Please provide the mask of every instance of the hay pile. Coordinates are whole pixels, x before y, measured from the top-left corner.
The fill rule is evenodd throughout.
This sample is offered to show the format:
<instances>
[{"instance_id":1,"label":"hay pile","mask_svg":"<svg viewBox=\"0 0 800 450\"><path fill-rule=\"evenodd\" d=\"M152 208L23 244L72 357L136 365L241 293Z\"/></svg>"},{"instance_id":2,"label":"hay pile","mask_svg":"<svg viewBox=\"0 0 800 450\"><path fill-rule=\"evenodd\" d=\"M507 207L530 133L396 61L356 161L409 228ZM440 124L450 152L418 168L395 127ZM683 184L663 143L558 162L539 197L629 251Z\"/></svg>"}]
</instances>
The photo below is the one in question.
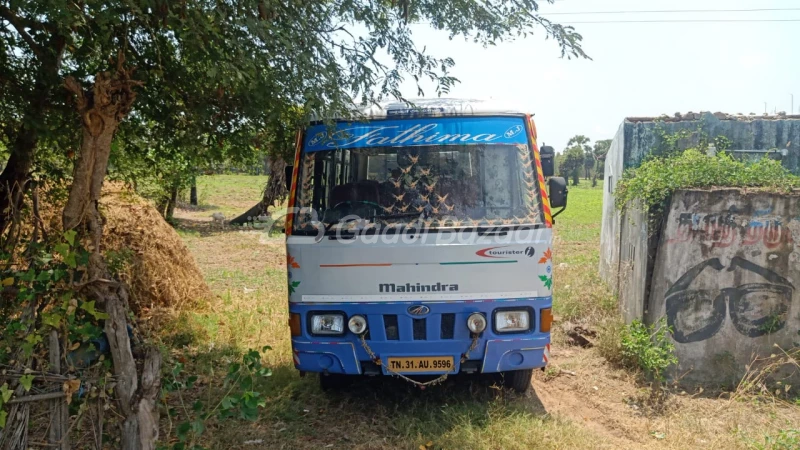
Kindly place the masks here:
<instances>
[{"instance_id":1,"label":"hay pile","mask_svg":"<svg viewBox=\"0 0 800 450\"><path fill-rule=\"evenodd\" d=\"M134 312L161 307L180 309L196 305L202 300L212 298L211 293L195 260L176 231L165 221L151 204L120 183L105 183L100 204L102 213L106 220L103 244L109 263L119 265L119 275L130 287L131 307Z\"/></svg>"},{"instance_id":2,"label":"hay pile","mask_svg":"<svg viewBox=\"0 0 800 450\"><path fill-rule=\"evenodd\" d=\"M99 207L105 220L103 251L112 272L129 286L130 306L134 313L139 317L156 308L181 309L198 305L202 301L213 297L196 262L178 234L160 215L151 203L139 196L124 184L117 182L105 182ZM46 189L42 196L41 215L49 233L61 232L61 213L66 199L50 195Z\"/></svg>"}]
</instances>

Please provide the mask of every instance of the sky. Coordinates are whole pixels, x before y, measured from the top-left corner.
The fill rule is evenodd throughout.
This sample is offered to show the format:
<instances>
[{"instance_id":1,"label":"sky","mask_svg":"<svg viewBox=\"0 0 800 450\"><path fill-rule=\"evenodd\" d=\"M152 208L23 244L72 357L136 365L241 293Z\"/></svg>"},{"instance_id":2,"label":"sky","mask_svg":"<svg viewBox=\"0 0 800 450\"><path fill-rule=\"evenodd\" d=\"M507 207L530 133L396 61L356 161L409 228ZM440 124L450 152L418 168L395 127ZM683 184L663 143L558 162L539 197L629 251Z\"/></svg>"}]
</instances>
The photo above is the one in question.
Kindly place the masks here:
<instances>
[{"instance_id":1,"label":"sky","mask_svg":"<svg viewBox=\"0 0 800 450\"><path fill-rule=\"evenodd\" d=\"M583 134L594 140L612 138L625 118L701 111L764 114L766 101L768 111L790 111L793 93L795 114L800 111L800 0L557 0L554 5L541 1L540 13L555 22L563 24L586 21L707 19L714 20L798 19L795 22L637 23L574 24L575 28L584 37L583 48L593 60L561 60L559 48L553 40L545 40L540 29L538 35L488 48L456 38L450 42L447 35L422 24L413 25L413 37L419 47L425 45L429 53L442 57L450 56L457 62L451 73L461 81L451 91L449 97L512 100L535 115L540 144L553 145L559 153L572 135ZM785 9L780 11L716 12L707 13L589 14L574 15L557 13L612 11L772 9ZM402 93L408 98L418 97L415 83L406 81ZM427 95L436 95L431 85L422 85Z\"/></svg>"}]
</instances>

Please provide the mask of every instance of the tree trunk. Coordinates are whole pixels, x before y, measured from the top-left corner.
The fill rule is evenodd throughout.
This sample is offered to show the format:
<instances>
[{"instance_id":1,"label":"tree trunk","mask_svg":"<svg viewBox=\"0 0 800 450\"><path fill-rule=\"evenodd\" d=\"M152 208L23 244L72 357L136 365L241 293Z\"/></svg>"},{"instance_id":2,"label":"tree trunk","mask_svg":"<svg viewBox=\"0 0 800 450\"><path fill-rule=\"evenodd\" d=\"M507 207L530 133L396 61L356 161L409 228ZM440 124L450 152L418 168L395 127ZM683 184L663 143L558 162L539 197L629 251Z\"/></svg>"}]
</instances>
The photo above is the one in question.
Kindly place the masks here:
<instances>
[{"instance_id":1,"label":"tree trunk","mask_svg":"<svg viewBox=\"0 0 800 450\"><path fill-rule=\"evenodd\" d=\"M198 197L197 192L196 177L197 176L193 175L191 180L190 195L190 205L195 206L199 205L198 204Z\"/></svg>"},{"instance_id":2,"label":"tree trunk","mask_svg":"<svg viewBox=\"0 0 800 450\"><path fill-rule=\"evenodd\" d=\"M232 224L243 224L260 215L268 214L268 209L281 203L285 200L288 194L285 186L286 182L285 169L287 164L279 155L270 158L268 167L270 175L262 197L262 200L247 211L239 216L229 221Z\"/></svg>"},{"instance_id":3,"label":"tree trunk","mask_svg":"<svg viewBox=\"0 0 800 450\"><path fill-rule=\"evenodd\" d=\"M166 208L165 219L172 219L174 215L174 211L177 203L178 195L178 183L172 186L170 193L170 197Z\"/></svg>"},{"instance_id":4,"label":"tree trunk","mask_svg":"<svg viewBox=\"0 0 800 450\"><path fill-rule=\"evenodd\" d=\"M125 59L119 54L117 69L113 77L107 73L97 73L91 92L86 92L71 76L64 84L75 95L82 125L82 140L80 154L74 168L72 185L62 218L64 230L77 229L80 233L87 231L91 241L90 255L87 268L88 280L87 289L109 316L104 327L110 346L116 380L115 391L123 418L121 445L122 450L154 450L158 434L158 410L154 407L160 384L160 377L152 375L159 372L161 361L157 351L147 350L142 372L142 382L140 387L136 362L132 354L127 324L128 295L125 285L112 280L102 252L103 219L98 208L103 183L106 173L112 142L120 121L127 115L136 96L131 87L140 83L130 80L130 72L122 68Z\"/></svg>"},{"instance_id":5,"label":"tree trunk","mask_svg":"<svg viewBox=\"0 0 800 450\"><path fill-rule=\"evenodd\" d=\"M262 200L263 210L265 212L271 207L283 202L287 197L285 169L287 165L285 161L279 156L275 156L270 159L269 166L269 177L268 182L265 188Z\"/></svg>"},{"instance_id":6,"label":"tree trunk","mask_svg":"<svg viewBox=\"0 0 800 450\"><path fill-rule=\"evenodd\" d=\"M33 164L35 150L38 142L38 130L34 124L43 122L45 112L51 107L51 95L53 87L58 85L59 74L66 41L64 37L57 33L53 33L43 51L38 57L39 67L35 74L35 87L36 95L25 112L21 126L10 148L10 154L6 166L0 175L0 235L6 230L15 211L20 207L27 188L28 180Z\"/></svg>"},{"instance_id":7,"label":"tree trunk","mask_svg":"<svg viewBox=\"0 0 800 450\"><path fill-rule=\"evenodd\" d=\"M156 208L160 215L165 219L167 218L166 213L169 201L169 199L165 197L161 197L161 198L156 205Z\"/></svg>"},{"instance_id":8,"label":"tree trunk","mask_svg":"<svg viewBox=\"0 0 800 450\"><path fill-rule=\"evenodd\" d=\"M37 142L35 131L23 125L11 147L11 152L6 166L0 175L0 234L2 234L13 220L13 216L21 205L28 181L33 162L34 153Z\"/></svg>"}]
</instances>

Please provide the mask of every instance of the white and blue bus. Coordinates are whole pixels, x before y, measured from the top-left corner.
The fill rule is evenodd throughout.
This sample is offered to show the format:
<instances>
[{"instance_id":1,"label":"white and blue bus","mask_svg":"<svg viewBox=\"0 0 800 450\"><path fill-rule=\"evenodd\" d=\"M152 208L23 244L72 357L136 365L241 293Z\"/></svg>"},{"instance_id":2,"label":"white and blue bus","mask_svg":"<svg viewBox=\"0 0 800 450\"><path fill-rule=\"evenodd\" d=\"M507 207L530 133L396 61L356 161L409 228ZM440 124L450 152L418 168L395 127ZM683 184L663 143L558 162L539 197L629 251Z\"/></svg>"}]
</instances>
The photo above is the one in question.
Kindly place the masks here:
<instances>
[{"instance_id":1,"label":"white and blue bus","mask_svg":"<svg viewBox=\"0 0 800 450\"><path fill-rule=\"evenodd\" d=\"M299 372L319 372L322 388L329 388L354 375L395 375L421 385L437 383L450 374L503 372L507 386L523 392L529 387L533 369L544 367L548 363L552 315L553 261L551 208L566 207L566 186L562 178L549 178L549 197L544 180L553 174L553 149L539 149L532 115L488 102L438 99L391 103L368 109L362 121L313 122L300 133L291 177L286 237L290 323L294 363Z\"/></svg>"}]
</instances>

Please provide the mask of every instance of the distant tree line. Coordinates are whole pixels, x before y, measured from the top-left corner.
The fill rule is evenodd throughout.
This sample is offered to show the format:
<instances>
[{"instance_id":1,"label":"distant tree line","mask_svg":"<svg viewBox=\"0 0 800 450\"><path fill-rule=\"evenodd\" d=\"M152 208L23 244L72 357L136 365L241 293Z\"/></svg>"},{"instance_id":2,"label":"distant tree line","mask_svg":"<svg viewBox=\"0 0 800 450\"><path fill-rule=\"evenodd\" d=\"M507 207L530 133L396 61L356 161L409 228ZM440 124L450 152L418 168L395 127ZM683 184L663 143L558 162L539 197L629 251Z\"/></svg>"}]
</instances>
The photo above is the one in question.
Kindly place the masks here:
<instances>
[{"instance_id":1,"label":"distant tree line","mask_svg":"<svg viewBox=\"0 0 800 450\"><path fill-rule=\"evenodd\" d=\"M612 140L608 139L595 141L594 145L591 145L591 139L583 135L576 135L569 140L567 144L566 149L556 155L556 164L559 176L566 178L571 179L573 185L578 185L581 174L587 180L591 179L593 187L597 185L597 179L603 176L606 155L610 147Z\"/></svg>"}]
</instances>

